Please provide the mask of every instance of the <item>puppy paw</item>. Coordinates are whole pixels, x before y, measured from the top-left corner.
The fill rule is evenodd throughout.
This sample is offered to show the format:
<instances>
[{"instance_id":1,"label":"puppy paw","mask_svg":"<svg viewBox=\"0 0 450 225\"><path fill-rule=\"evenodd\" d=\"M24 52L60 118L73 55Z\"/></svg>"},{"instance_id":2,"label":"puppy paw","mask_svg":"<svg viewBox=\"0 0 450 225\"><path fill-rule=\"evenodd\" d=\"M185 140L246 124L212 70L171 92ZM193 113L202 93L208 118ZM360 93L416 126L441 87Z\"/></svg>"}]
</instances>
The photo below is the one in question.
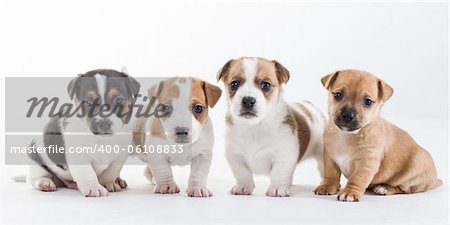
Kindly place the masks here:
<instances>
[{"instance_id":1,"label":"puppy paw","mask_svg":"<svg viewBox=\"0 0 450 225\"><path fill-rule=\"evenodd\" d=\"M210 197L212 196L212 192L208 190L205 186L201 185L202 186L193 186L189 185L188 190L187 188L186 192L189 197Z\"/></svg>"},{"instance_id":2,"label":"puppy paw","mask_svg":"<svg viewBox=\"0 0 450 225\"><path fill-rule=\"evenodd\" d=\"M43 178L38 178L35 182L35 183L34 187L38 190L45 192L51 192L56 191L56 185L52 179L45 177L41 177Z\"/></svg>"},{"instance_id":3,"label":"puppy paw","mask_svg":"<svg viewBox=\"0 0 450 225\"><path fill-rule=\"evenodd\" d=\"M319 195L336 195L339 190L339 186L333 185L320 185L314 190L314 194Z\"/></svg>"},{"instance_id":4,"label":"puppy paw","mask_svg":"<svg viewBox=\"0 0 450 225\"><path fill-rule=\"evenodd\" d=\"M109 192L108 191L106 188L99 184L95 184L95 185L84 186L78 185L78 187L81 193L86 197L103 197L107 196Z\"/></svg>"},{"instance_id":5,"label":"puppy paw","mask_svg":"<svg viewBox=\"0 0 450 225\"><path fill-rule=\"evenodd\" d=\"M179 193L180 191L178 187L175 182L170 182L172 183L164 184L157 184L157 185L154 192L156 193L163 194L172 194Z\"/></svg>"},{"instance_id":6,"label":"puppy paw","mask_svg":"<svg viewBox=\"0 0 450 225\"><path fill-rule=\"evenodd\" d=\"M363 193L360 192L352 189L344 188L338 195L337 199L340 201L349 202L358 202L360 198L361 198Z\"/></svg>"},{"instance_id":7,"label":"puppy paw","mask_svg":"<svg viewBox=\"0 0 450 225\"><path fill-rule=\"evenodd\" d=\"M266 192L266 196L273 197L289 197L290 195L290 187L288 186L283 186L279 187L269 187L269 188Z\"/></svg>"},{"instance_id":8,"label":"puppy paw","mask_svg":"<svg viewBox=\"0 0 450 225\"><path fill-rule=\"evenodd\" d=\"M234 195L251 195L254 189L254 184L249 184L245 185L237 184L230 190L230 193Z\"/></svg>"},{"instance_id":9,"label":"puppy paw","mask_svg":"<svg viewBox=\"0 0 450 225\"><path fill-rule=\"evenodd\" d=\"M119 177L118 177L115 182L119 185L121 189L124 189L128 187L128 186L127 182L123 179Z\"/></svg>"},{"instance_id":10,"label":"puppy paw","mask_svg":"<svg viewBox=\"0 0 450 225\"><path fill-rule=\"evenodd\" d=\"M372 190L375 194L382 195L391 195L399 193L404 193L401 189L397 187L393 187L388 185L384 185L380 184L381 185L376 185Z\"/></svg>"}]
</instances>

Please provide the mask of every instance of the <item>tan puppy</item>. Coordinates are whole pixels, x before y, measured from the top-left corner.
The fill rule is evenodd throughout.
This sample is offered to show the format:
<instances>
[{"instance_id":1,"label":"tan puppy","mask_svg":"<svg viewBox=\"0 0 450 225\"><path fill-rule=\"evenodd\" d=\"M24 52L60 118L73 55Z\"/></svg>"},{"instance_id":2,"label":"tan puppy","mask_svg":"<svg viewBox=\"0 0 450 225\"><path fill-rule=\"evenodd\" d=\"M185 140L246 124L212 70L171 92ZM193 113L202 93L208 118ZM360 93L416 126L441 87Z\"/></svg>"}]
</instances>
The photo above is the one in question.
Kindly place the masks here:
<instances>
[{"instance_id":1,"label":"tan puppy","mask_svg":"<svg viewBox=\"0 0 450 225\"><path fill-rule=\"evenodd\" d=\"M325 179L315 190L315 194L322 195L336 194L339 189L341 172L348 180L347 185L338 195L338 201L358 201L367 188L371 188L374 193L382 195L423 192L431 189L443 183L437 177L435 167L431 156L421 147L404 131L380 117L379 112L383 105L393 95L393 89L382 80L366 72L357 70L343 70L327 75L320 80L329 93L329 98L328 102L330 121L324 134L325 151L324 155Z\"/></svg>"}]
</instances>

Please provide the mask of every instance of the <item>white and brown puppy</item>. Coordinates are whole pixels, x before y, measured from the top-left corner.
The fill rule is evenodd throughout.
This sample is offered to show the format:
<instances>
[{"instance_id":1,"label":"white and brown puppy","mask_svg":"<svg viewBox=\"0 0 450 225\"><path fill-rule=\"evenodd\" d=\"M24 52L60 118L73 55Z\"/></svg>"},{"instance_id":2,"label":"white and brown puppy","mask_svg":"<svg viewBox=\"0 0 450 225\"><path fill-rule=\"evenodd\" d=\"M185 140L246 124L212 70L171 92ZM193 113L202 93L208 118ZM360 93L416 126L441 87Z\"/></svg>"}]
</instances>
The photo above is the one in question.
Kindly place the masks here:
<instances>
[{"instance_id":1,"label":"white and brown puppy","mask_svg":"<svg viewBox=\"0 0 450 225\"><path fill-rule=\"evenodd\" d=\"M68 92L70 97L75 103L72 110L51 119L45 127L43 136L32 141L30 147L43 147L56 146L65 148L63 152L35 152L28 154L34 163L30 167L30 171L26 178L27 182L37 189L43 191L55 191L59 185L77 189L86 197L99 197L106 196L108 192L120 190L127 187L126 182L119 178L120 171L128 156L128 152L122 150L117 154L100 150L101 147L105 149L112 146L117 146L121 149L126 149L132 142L132 134L131 111L135 96L138 92L140 85L136 80L124 73L113 70L102 69L90 71L75 78L68 84ZM92 150L98 145L98 151Z\"/></svg>"},{"instance_id":2,"label":"white and brown puppy","mask_svg":"<svg viewBox=\"0 0 450 225\"><path fill-rule=\"evenodd\" d=\"M212 196L212 192L207 189L206 184L212 157L212 151L214 140L214 136L212 122L208 115L208 108L214 106L221 96L221 89L205 81L200 80L196 78L188 78L176 77L163 80L157 85L149 89L149 96L156 96L159 104L164 106L161 111L171 111L170 116L166 116L158 118L154 116L149 118L140 118L135 125L134 134L134 146L146 146L146 156L140 158L149 163L144 173L151 182L153 177L156 183L155 193L168 194L178 193L179 189L173 178L171 166L182 166L190 164L191 168L187 191L187 195L191 197L207 197ZM162 151L157 151L159 147Z\"/></svg>"},{"instance_id":3,"label":"white and brown puppy","mask_svg":"<svg viewBox=\"0 0 450 225\"><path fill-rule=\"evenodd\" d=\"M303 102L288 104L283 98L282 86L288 81L290 75L288 70L276 61L271 61L261 58L242 57L238 59L228 61L218 73L217 79L222 80L227 91L228 103L228 110L226 118L227 127L226 134L226 156L237 183L231 190L231 194L242 195L251 195L255 187L253 174L262 174L270 176L271 184L266 193L267 196L280 197L289 196L295 168L299 161L311 157L317 159L320 171L322 171L322 163L323 145L322 136L324 128L324 116L309 102Z\"/></svg>"},{"instance_id":4,"label":"white and brown puppy","mask_svg":"<svg viewBox=\"0 0 450 225\"><path fill-rule=\"evenodd\" d=\"M341 172L348 180L346 186L338 195L338 201L358 201L369 187L375 194L388 195L400 193L413 193L426 191L440 185L441 181L437 177L435 166L429 153L420 146L404 131L380 117L380 111L383 105L393 94L393 89L384 81L365 71L349 69L335 72L326 76L321 79L323 86L330 92L328 101L330 121L324 134L325 152L324 156L325 172L325 179L315 191L316 194L323 195L335 194L339 191Z\"/></svg>"}]
</instances>

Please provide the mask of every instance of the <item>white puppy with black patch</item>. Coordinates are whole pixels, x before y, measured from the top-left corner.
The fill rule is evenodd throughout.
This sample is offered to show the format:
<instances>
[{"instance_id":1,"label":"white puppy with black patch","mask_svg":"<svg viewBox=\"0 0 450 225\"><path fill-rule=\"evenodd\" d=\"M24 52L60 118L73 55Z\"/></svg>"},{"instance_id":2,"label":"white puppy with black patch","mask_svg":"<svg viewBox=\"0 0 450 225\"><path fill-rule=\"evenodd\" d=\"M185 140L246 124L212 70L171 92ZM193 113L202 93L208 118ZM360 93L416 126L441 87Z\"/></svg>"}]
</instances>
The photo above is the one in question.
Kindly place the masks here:
<instances>
[{"instance_id":1,"label":"white puppy with black patch","mask_svg":"<svg viewBox=\"0 0 450 225\"><path fill-rule=\"evenodd\" d=\"M132 142L132 106L140 85L136 80L124 73L113 70L102 69L90 71L75 78L68 84L68 92L74 103L68 111L60 111L60 115L50 119L44 129L43 136L32 141L30 147L43 147L56 146L65 148L63 152L35 152L28 154L33 163L25 180L36 189L42 191L55 191L58 186L65 186L69 188L78 189L85 197L99 197L106 196L109 192L118 191L127 187L127 183L118 176L128 156L128 152L120 149L126 149ZM117 148L121 150L115 153L106 151L107 148Z\"/></svg>"},{"instance_id":2,"label":"white puppy with black patch","mask_svg":"<svg viewBox=\"0 0 450 225\"><path fill-rule=\"evenodd\" d=\"M293 175L298 162L312 156L317 160L321 178L323 173L322 157L323 153L323 133L325 120L323 114L309 102L302 102L289 104L283 99L282 85L288 81L290 75L288 70L276 61L271 61L261 58L242 57L238 59L228 61L218 73L217 79L223 81L228 97L228 110L226 118L227 127L225 136L226 146L226 157L234 175L237 183L231 190L232 195L251 195L255 186L253 174L270 175L271 183L266 192L266 196L279 197L289 196L293 180Z\"/></svg>"},{"instance_id":3,"label":"white puppy with black patch","mask_svg":"<svg viewBox=\"0 0 450 225\"><path fill-rule=\"evenodd\" d=\"M142 154L138 157L149 164L144 173L150 182L154 178L156 184L155 193L166 194L178 193L179 189L173 178L171 166L182 166L190 164L191 168L187 191L187 195L191 197L210 197L212 193L206 186L209 169L211 163L214 138L212 123L208 115L208 108L214 106L220 97L221 89L207 82L194 78L173 77L162 81L157 85L149 89L149 96L156 97L158 103L156 111L165 116L145 118L138 119L134 129L134 145Z\"/></svg>"}]
</instances>

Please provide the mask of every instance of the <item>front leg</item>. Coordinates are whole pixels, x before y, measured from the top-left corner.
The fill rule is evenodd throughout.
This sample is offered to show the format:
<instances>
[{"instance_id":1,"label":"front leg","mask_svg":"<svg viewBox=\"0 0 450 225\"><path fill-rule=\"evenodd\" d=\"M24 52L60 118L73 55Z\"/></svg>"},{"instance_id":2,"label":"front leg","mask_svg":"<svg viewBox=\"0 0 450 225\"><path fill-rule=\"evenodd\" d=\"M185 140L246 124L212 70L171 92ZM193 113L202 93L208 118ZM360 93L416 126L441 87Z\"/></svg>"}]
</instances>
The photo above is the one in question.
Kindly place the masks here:
<instances>
[{"instance_id":1,"label":"front leg","mask_svg":"<svg viewBox=\"0 0 450 225\"><path fill-rule=\"evenodd\" d=\"M156 187L154 191L155 193L166 194L172 194L179 193L179 189L173 178L173 174L170 165L165 160L161 160L163 161L160 161L155 164L149 164L150 169L152 172L156 183Z\"/></svg>"},{"instance_id":2,"label":"front leg","mask_svg":"<svg viewBox=\"0 0 450 225\"><path fill-rule=\"evenodd\" d=\"M84 196L89 197L102 197L108 195L108 190L103 187L99 182L96 174L92 166L93 165L73 165L69 164L68 166L73 179L77 184L79 190Z\"/></svg>"},{"instance_id":3,"label":"front leg","mask_svg":"<svg viewBox=\"0 0 450 225\"><path fill-rule=\"evenodd\" d=\"M375 153L376 151L371 152L366 150L359 150L364 151L359 158L354 159L354 165L353 170L349 178L345 188L341 191L337 197L339 201L344 201L353 202L357 201L361 198L365 191L368 187L376 173L378 172L380 164L380 155Z\"/></svg>"},{"instance_id":4,"label":"front leg","mask_svg":"<svg viewBox=\"0 0 450 225\"><path fill-rule=\"evenodd\" d=\"M191 165L190 175L189 179L188 188L186 192L189 197L208 197L212 196L212 192L206 188L207 179L211 162L212 155L211 154L211 150L206 150L207 153L197 155L197 156L193 157Z\"/></svg>"},{"instance_id":5,"label":"front leg","mask_svg":"<svg viewBox=\"0 0 450 225\"><path fill-rule=\"evenodd\" d=\"M320 185L313 191L317 195L332 195L336 194L339 190L340 186L340 182L341 172L338 165L333 161L326 151L325 151L323 156L324 158L324 178Z\"/></svg>"},{"instance_id":6,"label":"front leg","mask_svg":"<svg viewBox=\"0 0 450 225\"><path fill-rule=\"evenodd\" d=\"M238 195L251 195L255 187L255 185L252 172L249 167L244 156L238 153L227 151L226 154L226 158L230 166L237 183L230 191L231 194Z\"/></svg>"},{"instance_id":7,"label":"front leg","mask_svg":"<svg viewBox=\"0 0 450 225\"><path fill-rule=\"evenodd\" d=\"M127 188L127 184L126 181L120 178L120 172L122 168L128 157L128 154L122 154L117 158L102 172L98 178L100 184L101 184L110 192L120 191L121 190Z\"/></svg>"},{"instance_id":8,"label":"front leg","mask_svg":"<svg viewBox=\"0 0 450 225\"><path fill-rule=\"evenodd\" d=\"M272 168L270 172L271 185L266 192L266 195L270 197L288 197L291 193L290 194L293 179L293 175L296 165L297 161L297 157L287 157L287 155L281 159L275 159L272 164Z\"/></svg>"}]
</instances>

